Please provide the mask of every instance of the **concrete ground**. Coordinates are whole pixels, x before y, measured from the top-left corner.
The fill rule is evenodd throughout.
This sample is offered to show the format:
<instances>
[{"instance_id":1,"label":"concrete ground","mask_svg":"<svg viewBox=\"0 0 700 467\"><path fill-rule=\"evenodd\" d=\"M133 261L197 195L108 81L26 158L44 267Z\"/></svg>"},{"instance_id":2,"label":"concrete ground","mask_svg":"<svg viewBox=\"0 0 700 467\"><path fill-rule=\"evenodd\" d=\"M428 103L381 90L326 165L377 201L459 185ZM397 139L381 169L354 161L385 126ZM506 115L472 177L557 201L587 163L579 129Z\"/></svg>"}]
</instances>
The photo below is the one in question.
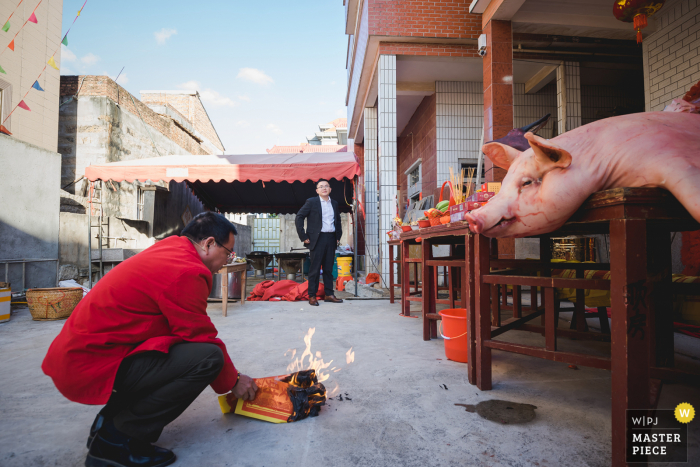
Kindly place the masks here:
<instances>
[{"instance_id":1,"label":"concrete ground","mask_svg":"<svg viewBox=\"0 0 700 467\"><path fill-rule=\"evenodd\" d=\"M387 466L606 466L610 464L610 372L588 368L570 369L567 365L494 350L493 391L481 391L467 382L466 365L446 360L442 339L422 341L421 320L399 316L399 305L383 300L356 300L311 307L306 302L252 302L230 305L228 318L222 318L219 303L210 303L208 311L239 370L254 377L284 374L290 361L289 349L304 350L303 339L310 327L315 329L310 348L338 369L325 384L331 390L337 384L344 400L331 399L317 418L278 425L221 412L214 392L208 387L182 416L166 428L158 444L176 451L179 466L276 466L280 465ZM39 368L47 348L65 322L33 322L27 309L22 308L0 330L0 466L83 466L88 429L99 408L72 403L62 397ZM505 425L487 420L454 404L476 404L493 398L537 406L535 421L520 425ZM660 408L674 408L680 402L700 403L700 390L682 385L667 385L662 390ZM677 334L678 358L687 366L698 368L698 341ZM562 349L583 349L596 355L608 352L605 344L560 339ZM700 420L690 422L691 444L690 459L700 459ZM542 344L542 336L518 331L509 340ZM354 363L346 364L346 353L351 347L355 354Z\"/></svg>"}]
</instances>

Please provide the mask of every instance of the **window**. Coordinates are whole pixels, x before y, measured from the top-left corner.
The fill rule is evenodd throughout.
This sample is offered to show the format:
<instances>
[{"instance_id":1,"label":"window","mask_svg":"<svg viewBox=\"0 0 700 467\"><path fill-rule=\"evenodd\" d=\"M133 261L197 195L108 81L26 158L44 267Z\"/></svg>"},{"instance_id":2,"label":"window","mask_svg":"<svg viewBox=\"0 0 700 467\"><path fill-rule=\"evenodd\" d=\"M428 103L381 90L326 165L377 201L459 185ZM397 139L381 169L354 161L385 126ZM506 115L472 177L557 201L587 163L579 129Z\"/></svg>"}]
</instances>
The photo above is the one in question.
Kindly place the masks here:
<instances>
[{"instance_id":1,"label":"window","mask_svg":"<svg viewBox=\"0 0 700 467\"><path fill-rule=\"evenodd\" d=\"M11 118L8 118L6 122L5 119L11 112L12 96L12 85L8 82L0 79L0 124L2 124L11 132Z\"/></svg>"},{"instance_id":2,"label":"window","mask_svg":"<svg viewBox=\"0 0 700 467\"><path fill-rule=\"evenodd\" d=\"M139 220L144 220L144 204L145 194L144 190L140 187L138 187L137 190L137 202L136 204L137 208L136 219Z\"/></svg>"},{"instance_id":3,"label":"window","mask_svg":"<svg viewBox=\"0 0 700 467\"><path fill-rule=\"evenodd\" d=\"M405 171L407 178L407 198L414 200L418 200L421 190L422 192L422 180L421 159L416 160L409 169Z\"/></svg>"},{"instance_id":4,"label":"window","mask_svg":"<svg viewBox=\"0 0 700 467\"><path fill-rule=\"evenodd\" d=\"M468 161L460 160L460 165L461 169L465 171L465 176L464 180L465 184L470 182L475 183L476 181L476 170L478 165L476 161ZM482 160L482 167L480 180L483 182L485 178L485 172L484 167L485 165ZM467 176L470 169L474 169L474 177L470 180Z\"/></svg>"}]
</instances>

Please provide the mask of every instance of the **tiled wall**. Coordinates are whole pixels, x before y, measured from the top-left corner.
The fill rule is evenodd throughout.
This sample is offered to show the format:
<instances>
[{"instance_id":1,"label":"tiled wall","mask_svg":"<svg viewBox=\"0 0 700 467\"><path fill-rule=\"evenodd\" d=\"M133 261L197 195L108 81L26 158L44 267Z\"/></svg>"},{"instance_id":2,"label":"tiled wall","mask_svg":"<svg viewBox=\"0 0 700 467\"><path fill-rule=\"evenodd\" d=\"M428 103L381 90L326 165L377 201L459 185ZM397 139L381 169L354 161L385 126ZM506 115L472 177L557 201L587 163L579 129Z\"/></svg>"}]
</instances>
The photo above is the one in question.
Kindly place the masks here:
<instances>
[{"instance_id":1,"label":"tiled wall","mask_svg":"<svg viewBox=\"0 0 700 467\"><path fill-rule=\"evenodd\" d=\"M436 123L437 145L437 189L441 186L443 182L450 179L450 166L457 175L460 169L459 159L470 159L476 162L478 157L483 125L483 88L481 82L438 82L436 84Z\"/></svg>"},{"instance_id":2,"label":"tiled wall","mask_svg":"<svg viewBox=\"0 0 700 467\"><path fill-rule=\"evenodd\" d=\"M396 216L397 174L397 139L396 116L396 55L380 55L378 66L378 125L379 197L380 201L379 212L380 216L379 229L379 248L382 265L381 269L384 280L388 283L388 276L390 265L389 261L388 248L382 248L387 238L387 232L393 229L391 220Z\"/></svg>"},{"instance_id":3,"label":"tiled wall","mask_svg":"<svg viewBox=\"0 0 700 467\"><path fill-rule=\"evenodd\" d=\"M549 139L557 135L557 92L556 84L552 83L544 87L536 93L530 94L525 94L525 84L514 83L514 128L520 128L530 124L545 116L549 112L551 115L549 122L537 134L542 137Z\"/></svg>"},{"instance_id":4,"label":"tiled wall","mask_svg":"<svg viewBox=\"0 0 700 467\"><path fill-rule=\"evenodd\" d=\"M690 88L700 80L700 0L682 0L680 1L668 1L654 17L658 30L643 40L643 49L645 81L645 102L647 111L660 111L674 99L682 97Z\"/></svg>"},{"instance_id":5,"label":"tiled wall","mask_svg":"<svg viewBox=\"0 0 700 467\"><path fill-rule=\"evenodd\" d=\"M580 68L578 62L565 62L557 68L557 104L559 109L558 114L558 134L581 126L581 97ZM563 106L565 102L566 107Z\"/></svg>"},{"instance_id":6,"label":"tiled wall","mask_svg":"<svg viewBox=\"0 0 700 467\"><path fill-rule=\"evenodd\" d=\"M378 210L377 157L378 149L377 145L378 141L377 132L377 108L364 108L364 168L365 198L365 212L366 216L365 229L365 243L366 253L365 267L367 272L377 272L378 268Z\"/></svg>"}]
</instances>

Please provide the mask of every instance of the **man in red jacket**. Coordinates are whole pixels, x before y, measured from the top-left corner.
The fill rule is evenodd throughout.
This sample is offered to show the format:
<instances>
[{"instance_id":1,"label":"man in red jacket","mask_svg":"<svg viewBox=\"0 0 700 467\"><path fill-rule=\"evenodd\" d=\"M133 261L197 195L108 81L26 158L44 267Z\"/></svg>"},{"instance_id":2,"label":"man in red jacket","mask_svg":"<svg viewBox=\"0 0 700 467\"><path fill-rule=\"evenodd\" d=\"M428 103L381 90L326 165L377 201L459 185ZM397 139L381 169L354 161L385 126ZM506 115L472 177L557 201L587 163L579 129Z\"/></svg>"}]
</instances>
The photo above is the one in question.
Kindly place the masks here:
<instances>
[{"instance_id":1,"label":"man in red jacket","mask_svg":"<svg viewBox=\"0 0 700 467\"><path fill-rule=\"evenodd\" d=\"M254 399L257 388L252 379L236 370L206 311L207 299L212 287L212 274L220 270L232 253L237 232L235 226L220 214L208 212L197 215L183 230L181 236L169 237L117 266L101 279L78 305L50 347L42 365L43 371L52 378L59 391L70 400L85 404L106 404L96 418L90 431L86 467L161 467L175 462L175 455L172 451L152 445L159 437L164 427L178 417L209 384L219 394L231 391L238 397L247 400Z\"/></svg>"}]
</instances>

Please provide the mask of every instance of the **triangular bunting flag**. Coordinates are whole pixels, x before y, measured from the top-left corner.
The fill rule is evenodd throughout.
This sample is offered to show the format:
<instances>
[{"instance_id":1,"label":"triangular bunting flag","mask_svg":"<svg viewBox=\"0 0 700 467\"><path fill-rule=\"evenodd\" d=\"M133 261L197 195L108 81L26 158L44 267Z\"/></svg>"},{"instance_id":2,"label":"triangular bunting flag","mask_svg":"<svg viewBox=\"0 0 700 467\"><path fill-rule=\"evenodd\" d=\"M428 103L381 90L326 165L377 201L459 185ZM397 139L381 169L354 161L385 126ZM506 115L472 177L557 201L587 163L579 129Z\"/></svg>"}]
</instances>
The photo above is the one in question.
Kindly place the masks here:
<instances>
[{"instance_id":1,"label":"triangular bunting flag","mask_svg":"<svg viewBox=\"0 0 700 467\"><path fill-rule=\"evenodd\" d=\"M40 91L44 91L44 89L42 89L37 80L33 85L32 88L36 89Z\"/></svg>"},{"instance_id":2,"label":"triangular bunting flag","mask_svg":"<svg viewBox=\"0 0 700 467\"><path fill-rule=\"evenodd\" d=\"M24 101L25 100L21 100L18 105L18 107L22 108L28 111L32 111L31 110L28 106Z\"/></svg>"},{"instance_id":3,"label":"triangular bunting flag","mask_svg":"<svg viewBox=\"0 0 700 467\"><path fill-rule=\"evenodd\" d=\"M8 46L8 48L9 48L14 51L14 38Z\"/></svg>"},{"instance_id":4,"label":"triangular bunting flag","mask_svg":"<svg viewBox=\"0 0 700 467\"><path fill-rule=\"evenodd\" d=\"M61 43L66 46L68 46L67 34L63 39Z\"/></svg>"},{"instance_id":5,"label":"triangular bunting flag","mask_svg":"<svg viewBox=\"0 0 700 467\"><path fill-rule=\"evenodd\" d=\"M34 12L33 12L29 18L28 21L37 24L38 22Z\"/></svg>"},{"instance_id":6,"label":"triangular bunting flag","mask_svg":"<svg viewBox=\"0 0 700 467\"><path fill-rule=\"evenodd\" d=\"M4 32L8 32L8 31L10 27L10 23L8 20L2 28L2 29Z\"/></svg>"},{"instance_id":7,"label":"triangular bunting flag","mask_svg":"<svg viewBox=\"0 0 700 467\"><path fill-rule=\"evenodd\" d=\"M0 124L0 133L3 133L8 135L12 135L12 134L7 128Z\"/></svg>"},{"instance_id":8,"label":"triangular bunting flag","mask_svg":"<svg viewBox=\"0 0 700 467\"><path fill-rule=\"evenodd\" d=\"M0 66L0 73L6 74L5 70Z\"/></svg>"},{"instance_id":9,"label":"triangular bunting flag","mask_svg":"<svg viewBox=\"0 0 700 467\"><path fill-rule=\"evenodd\" d=\"M59 70L58 66L57 66L53 56L49 59L48 63L50 66L57 70Z\"/></svg>"}]
</instances>

